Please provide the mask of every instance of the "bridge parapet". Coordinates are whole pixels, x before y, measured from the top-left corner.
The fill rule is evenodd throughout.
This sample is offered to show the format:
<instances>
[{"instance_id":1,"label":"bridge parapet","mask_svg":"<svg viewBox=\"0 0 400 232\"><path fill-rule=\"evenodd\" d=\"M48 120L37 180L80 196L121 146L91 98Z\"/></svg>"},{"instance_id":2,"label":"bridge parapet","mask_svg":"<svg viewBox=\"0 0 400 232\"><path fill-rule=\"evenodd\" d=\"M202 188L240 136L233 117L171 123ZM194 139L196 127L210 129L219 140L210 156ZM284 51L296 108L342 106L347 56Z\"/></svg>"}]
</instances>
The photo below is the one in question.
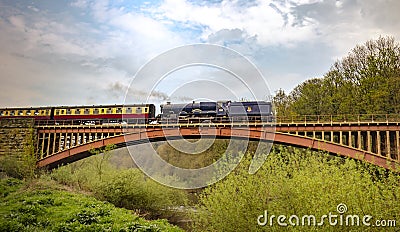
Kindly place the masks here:
<instances>
[{"instance_id":1,"label":"bridge parapet","mask_svg":"<svg viewBox=\"0 0 400 232\"><path fill-rule=\"evenodd\" d=\"M340 115L302 115L284 116L275 118L275 122L280 123L319 123L328 124L349 123L400 123L400 115L396 114L361 114L357 115L345 114Z\"/></svg>"}]
</instances>

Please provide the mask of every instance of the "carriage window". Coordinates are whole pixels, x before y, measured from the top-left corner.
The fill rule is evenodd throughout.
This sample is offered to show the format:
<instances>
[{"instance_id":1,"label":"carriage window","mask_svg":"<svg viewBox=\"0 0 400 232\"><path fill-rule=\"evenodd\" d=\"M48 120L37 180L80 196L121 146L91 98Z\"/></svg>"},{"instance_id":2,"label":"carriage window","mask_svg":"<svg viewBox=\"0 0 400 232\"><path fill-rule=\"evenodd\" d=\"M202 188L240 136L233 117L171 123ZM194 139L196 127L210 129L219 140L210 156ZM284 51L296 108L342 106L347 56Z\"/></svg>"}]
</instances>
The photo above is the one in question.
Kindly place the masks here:
<instances>
[{"instance_id":1,"label":"carriage window","mask_svg":"<svg viewBox=\"0 0 400 232\"><path fill-rule=\"evenodd\" d=\"M101 113L104 113L106 111L103 109L101 109Z\"/></svg>"},{"instance_id":2,"label":"carriage window","mask_svg":"<svg viewBox=\"0 0 400 232\"><path fill-rule=\"evenodd\" d=\"M99 114L99 109L95 108L97 109L94 109L94 114Z\"/></svg>"},{"instance_id":3,"label":"carriage window","mask_svg":"<svg viewBox=\"0 0 400 232\"><path fill-rule=\"evenodd\" d=\"M55 113L57 115L59 115L59 110L56 110Z\"/></svg>"},{"instance_id":4,"label":"carriage window","mask_svg":"<svg viewBox=\"0 0 400 232\"><path fill-rule=\"evenodd\" d=\"M128 106L126 114L127 113L132 113L132 109L133 108L129 107Z\"/></svg>"},{"instance_id":5,"label":"carriage window","mask_svg":"<svg viewBox=\"0 0 400 232\"><path fill-rule=\"evenodd\" d=\"M116 114L117 113L122 113L122 108L117 108Z\"/></svg>"},{"instance_id":6,"label":"carriage window","mask_svg":"<svg viewBox=\"0 0 400 232\"><path fill-rule=\"evenodd\" d=\"M148 108L146 108L148 107L144 108L145 113L148 113Z\"/></svg>"},{"instance_id":7,"label":"carriage window","mask_svg":"<svg viewBox=\"0 0 400 232\"><path fill-rule=\"evenodd\" d=\"M3 116L4 116L4 111L0 111L0 115Z\"/></svg>"},{"instance_id":8,"label":"carriage window","mask_svg":"<svg viewBox=\"0 0 400 232\"><path fill-rule=\"evenodd\" d=\"M35 110L34 115L39 115L39 111L37 110Z\"/></svg>"},{"instance_id":9,"label":"carriage window","mask_svg":"<svg viewBox=\"0 0 400 232\"><path fill-rule=\"evenodd\" d=\"M85 109L84 115L85 114L89 114L90 110L89 112L89 109Z\"/></svg>"},{"instance_id":10,"label":"carriage window","mask_svg":"<svg viewBox=\"0 0 400 232\"><path fill-rule=\"evenodd\" d=\"M142 109L139 107L137 107L136 112L137 113L142 113Z\"/></svg>"},{"instance_id":11,"label":"carriage window","mask_svg":"<svg viewBox=\"0 0 400 232\"><path fill-rule=\"evenodd\" d=\"M21 110L19 110L18 113L18 115L23 115L23 111Z\"/></svg>"},{"instance_id":12,"label":"carriage window","mask_svg":"<svg viewBox=\"0 0 400 232\"><path fill-rule=\"evenodd\" d=\"M75 114L80 114L80 109L75 109Z\"/></svg>"},{"instance_id":13,"label":"carriage window","mask_svg":"<svg viewBox=\"0 0 400 232\"><path fill-rule=\"evenodd\" d=\"M112 109L110 108L109 107L107 113L110 114L112 113Z\"/></svg>"},{"instance_id":14,"label":"carriage window","mask_svg":"<svg viewBox=\"0 0 400 232\"><path fill-rule=\"evenodd\" d=\"M29 109L26 113L26 115L31 115L31 111Z\"/></svg>"}]
</instances>

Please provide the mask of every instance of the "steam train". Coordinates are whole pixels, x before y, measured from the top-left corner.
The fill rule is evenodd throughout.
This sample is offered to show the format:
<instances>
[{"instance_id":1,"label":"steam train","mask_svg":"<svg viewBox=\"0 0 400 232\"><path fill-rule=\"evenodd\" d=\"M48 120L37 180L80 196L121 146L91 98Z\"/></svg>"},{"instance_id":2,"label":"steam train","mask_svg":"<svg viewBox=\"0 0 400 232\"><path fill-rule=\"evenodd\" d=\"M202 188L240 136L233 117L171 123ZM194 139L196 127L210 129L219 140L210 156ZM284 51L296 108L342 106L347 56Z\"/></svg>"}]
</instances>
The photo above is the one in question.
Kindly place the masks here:
<instances>
[{"instance_id":1,"label":"steam train","mask_svg":"<svg viewBox=\"0 0 400 232\"><path fill-rule=\"evenodd\" d=\"M220 101L216 102L196 102L180 104L173 104L170 102L161 105L161 114L156 116L156 108L154 104L107 105L79 106L38 107L36 108L0 108L0 118L33 118L37 121L43 121L43 120L56 122L69 120L79 124L83 124L122 123L148 123L155 124L168 122L195 121L209 120L210 121L218 121L241 120L245 119L251 121L265 119L271 121L273 116L271 102L261 101L231 102L233 101Z\"/></svg>"}]
</instances>

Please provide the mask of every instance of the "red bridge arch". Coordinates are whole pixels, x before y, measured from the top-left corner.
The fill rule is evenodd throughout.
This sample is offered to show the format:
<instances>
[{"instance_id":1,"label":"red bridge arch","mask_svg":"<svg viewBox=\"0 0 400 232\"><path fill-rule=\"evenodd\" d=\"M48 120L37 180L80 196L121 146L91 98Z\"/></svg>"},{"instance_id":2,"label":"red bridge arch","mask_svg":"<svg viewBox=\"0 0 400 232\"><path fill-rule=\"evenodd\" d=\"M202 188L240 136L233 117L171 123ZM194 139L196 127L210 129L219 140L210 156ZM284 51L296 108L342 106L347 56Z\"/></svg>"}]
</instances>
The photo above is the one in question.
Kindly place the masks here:
<instances>
[{"instance_id":1,"label":"red bridge arch","mask_svg":"<svg viewBox=\"0 0 400 232\"><path fill-rule=\"evenodd\" d=\"M45 157L37 162L38 167L56 168L60 165L70 163L86 157L91 156L90 150L103 147L107 145L115 145L119 147L169 139L192 138L199 138L202 136L214 137L218 139L235 138L266 141L273 141L274 143L325 151L334 154L364 161L391 170L398 170L400 165L397 160L371 152L340 144L320 139L313 138L286 133L273 131L270 127L247 127L243 128L237 127L171 127L167 128L155 127L151 128L141 127L138 128L118 129L112 131L119 134L95 141L76 146L56 153L50 156ZM74 129L69 129L72 134ZM68 129L64 131L68 134Z\"/></svg>"}]
</instances>

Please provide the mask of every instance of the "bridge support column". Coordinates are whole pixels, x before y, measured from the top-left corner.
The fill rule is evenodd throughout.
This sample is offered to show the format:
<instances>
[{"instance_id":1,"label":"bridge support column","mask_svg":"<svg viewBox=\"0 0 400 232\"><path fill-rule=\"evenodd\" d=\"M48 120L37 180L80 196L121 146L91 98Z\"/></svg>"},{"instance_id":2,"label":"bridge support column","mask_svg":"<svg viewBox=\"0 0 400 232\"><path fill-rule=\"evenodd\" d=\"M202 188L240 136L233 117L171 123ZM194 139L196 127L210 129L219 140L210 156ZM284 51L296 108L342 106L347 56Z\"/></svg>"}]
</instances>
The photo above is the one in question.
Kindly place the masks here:
<instances>
[{"instance_id":1,"label":"bridge support column","mask_svg":"<svg viewBox=\"0 0 400 232\"><path fill-rule=\"evenodd\" d=\"M353 147L352 140L352 133L350 130L348 133L349 138L348 136L348 146Z\"/></svg>"},{"instance_id":2,"label":"bridge support column","mask_svg":"<svg viewBox=\"0 0 400 232\"><path fill-rule=\"evenodd\" d=\"M400 162L400 135L399 131L396 131L396 148L397 154L397 158Z\"/></svg>"},{"instance_id":3,"label":"bridge support column","mask_svg":"<svg viewBox=\"0 0 400 232\"><path fill-rule=\"evenodd\" d=\"M330 139L333 144L334 141L334 133L335 132L331 131Z\"/></svg>"},{"instance_id":4,"label":"bridge support column","mask_svg":"<svg viewBox=\"0 0 400 232\"><path fill-rule=\"evenodd\" d=\"M61 132L60 134L59 141L59 146L58 150L61 151L59 150L63 150L63 146L62 139L63 136Z\"/></svg>"},{"instance_id":5,"label":"bridge support column","mask_svg":"<svg viewBox=\"0 0 400 232\"><path fill-rule=\"evenodd\" d=\"M357 147L358 149L362 149L361 136L361 131L358 131L357 134Z\"/></svg>"},{"instance_id":6,"label":"bridge support column","mask_svg":"<svg viewBox=\"0 0 400 232\"><path fill-rule=\"evenodd\" d=\"M377 154L380 155L381 155L381 140L380 131L375 132L377 133L377 140L376 138L377 146Z\"/></svg>"},{"instance_id":7,"label":"bridge support column","mask_svg":"<svg viewBox=\"0 0 400 232\"><path fill-rule=\"evenodd\" d=\"M369 131L367 131L367 151L370 152L372 151L371 142L371 132Z\"/></svg>"},{"instance_id":8,"label":"bridge support column","mask_svg":"<svg viewBox=\"0 0 400 232\"><path fill-rule=\"evenodd\" d=\"M390 158L391 158L391 146L390 139L390 135L389 131L386 131L386 149L387 153L386 156Z\"/></svg>"},{"instance_id":9,"label":"bridge support column","mask_svg":"<svg viewBox=\"0 0 400 232\"><path fill-rule=\"evenodd\" d=\"M51 133L48 133L48 139L47 144L46 155L47 157L50 153L50 144L52 140L51 139Z\"/></svg>"},{"instance_id":10,"label":"bridge support column","mask_svg":"<svg viewBox=\"0 0 400 232\"><path fill-rule=\"evenodd\" d=\"M339 138L340 136L339 140L339 144L343 145L343 133L341 130L339 133Z\"/></svg>"},{"instance_id":11,"label":"bridge support column","mask_svg":"<svg viewBox=\"0 0 400 232\"><path fill-rule=\"evenodd\" d=\"M53 141L53 145L51 154L56 153L55 147L56 145L56 141L57 133L54 133Z\"/></svg>"},{"instance_id":12,"label":"bridge support column","mask_svg":"<svg viewBox=\"0 0 400 232\"><path fill-rule=\"evenodd\" d=\"M46 134L44 133L43 132L42 137L41 149L40 158L42 159L44 154L45 142Z\"/></svg>"},{"instance_id":13,"label":"bridge support column","mask_svg":"<svg viewBox=\"0 0 400 232\"><path fill-rule=\"evenodd\" d=\"M322 140L325 140L325 132L323 131L321 132Z\"/></svg>"},{"instance_id":14,"label":"bridge support column","mask_svg":"<svg viewBox=\"0 0 400 232\"><path fill-rule=\"evenodd\" d=\"M39 153L39 148L40 138L40 134L37 134L36 149L35 151L38 153ZM39 155L41 154L36 154Z\"/></svg>"}]
</instances>

